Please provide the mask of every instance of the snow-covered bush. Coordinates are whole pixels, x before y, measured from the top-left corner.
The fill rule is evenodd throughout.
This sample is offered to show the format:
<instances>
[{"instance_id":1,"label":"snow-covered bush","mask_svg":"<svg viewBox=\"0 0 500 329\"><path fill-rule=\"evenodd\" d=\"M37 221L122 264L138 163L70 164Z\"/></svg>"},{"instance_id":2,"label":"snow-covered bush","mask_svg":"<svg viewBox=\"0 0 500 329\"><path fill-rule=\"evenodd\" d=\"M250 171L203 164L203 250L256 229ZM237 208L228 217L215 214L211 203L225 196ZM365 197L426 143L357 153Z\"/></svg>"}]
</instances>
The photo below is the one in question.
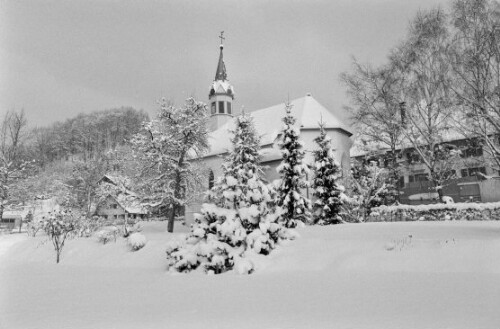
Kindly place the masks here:
<instances>
[{"instance_id":1,"label":"snow-covered bush","mask_svg":"<svg viewBox=\"0 0 500 329\"><path fill-rule=\"evenodd\" d=\"M373 161L366 161L362 163L353 165L351 169L351 174L348 180L351 187L349 193L345 200L343 212L346 214L344 220L354 222L362 222L367 220L371 213L374 207L380 206L384 201L386 195L389 191L390 186L387 182L388 171L378 166L377 162Z\"/></svg>"},{"instance_id":2,"label":"snow-covered bush","mask_svg":"<svg viewBox=\"0 0 500 329\"><path fill-rule=\"evenodd\" d=\"M414 206L410 205L384 206L380 206L376 208L372 208L372 212L369 217L368 221L433 221L456 220L500 220L500 202L492 203L461 203L418 205Z\"/></svg>"},{"instance_id":3,"label":"snow-covered bush","mask_svg":"<svg viewBox=\"0 0 500 329\"><path fill-rule=\"evenodd\" d=\"M293 238L293 234L289 233L278 221L281 211L275 205L275 198L276 192L272 185L266 185L262 179L262 170L259 164L259 139L255 131L252 118L247 115L243 114L236 118L236 126L232 140L233 150L226 158L223 165L223 175L217 179L215 185L207 196L208 203L203 204L201 214L197 214L189 235L182 241L173 241L166 250L169 268L181 272L187 272L201 267L205 272L217 274L230 270L236 266L239 273L252 273L255 268L248 256L259 254L267 255L273 250L280 239Z\"/></svg>"},{"instance_id":4,"label":"snow-covered bush","mask_svg":"<svg viewBox=\"0 0 500 329\"><path fill-rule=\"evenodd\" d=\"M343 203L342 199L342 195L344 191L344 187L336 182L341 177L341 170L340 166L334 158L330 137L326 133L323 123L320 123L320 135L314 140L320 148L313 152L314 158L313 171L314 175L312 183L313 195L316 199L313 205L314 215L314 223L323 225L340 223L342 220L340 216L341 208Z\"/></svg>"},{"instance_id":5,"label":"snow-covered bush","mask_svg":"<svg viewBox=\"0 0 500 329\"><path fill-rule=\"evenodd\" d=\"M99 243L105 244L113 240L115 243L120 230L116 227L111 227L113 228L108 228L100 230L96 235L97 239Z\"/></svg>"},{"instance_id":6,"label":"snow-covered bush","mask_svg":"<svg viewBox=\"0 0 500 329\"><path fill-rule=\"evenodd\" d=\"M48 219L44 222L43 226L44 230L53 244L54 248L56 252L56 263L59 263L60 259L60 256L67 238L75 237L78 227L78 222L74 215L69 211L60 210L62 211L55 211L51 213Z\"/></svg>"},{"instance_id":7,"label":"snow-covered bush","mask_svg":"<svg viewBox=\"0 0 500 329\"><path fill-rule=\"evenodd\" d=\"M44 223L43 221L29 220L31 221L27 221L26 225L27 231L27 235L31 237L35 237L39 230L43 229Z\"/></svg>"},{"instance_id":8,"label":"snow-covered bush","mask_svg":"<svg viewBox=\"0 0 500 329\"><path fill-rule=\"evenodd\" d=\"M297 226L299 222L305 223L310 221L311 201L302 194L302 190L308 187L306 176L309 170L303 161L305 153L303 149L303 142L299 141L300 129L294 126L297 119L291 113L292 106L286 103L286 114L283 120L283 126L280 139L278 143L282 157L281 163L276 169L280 175L281 179L278 189L278 204L283 210L282 219L286 227L293 228Z\"/></svg>"},{"instance_id":9,"label":"snow-covered bush","mask_svg":"<svg viewBox=\"0 0 500 329\"><path fill-rule=\"evenodd\" d=\"M95 232L102 227L103 223L103 218L98 216L94 216L88 217L82 216L80 219L80 223L78 231L78 236L81 237L91 237L93 234Z\"/></svg>"},{"instance_id":10,"label":"snow-covered bush","mask_svg":"<svg viewBox=\"0 0 500 329\"><path fill-rule=\"evenodd\" d=\"M127 239L127 243L131 250L135 251L139 250L144 247L147 241L145 236L143 234L139 233L136 232L129 235Z\"/></svg>"}]
</instances>

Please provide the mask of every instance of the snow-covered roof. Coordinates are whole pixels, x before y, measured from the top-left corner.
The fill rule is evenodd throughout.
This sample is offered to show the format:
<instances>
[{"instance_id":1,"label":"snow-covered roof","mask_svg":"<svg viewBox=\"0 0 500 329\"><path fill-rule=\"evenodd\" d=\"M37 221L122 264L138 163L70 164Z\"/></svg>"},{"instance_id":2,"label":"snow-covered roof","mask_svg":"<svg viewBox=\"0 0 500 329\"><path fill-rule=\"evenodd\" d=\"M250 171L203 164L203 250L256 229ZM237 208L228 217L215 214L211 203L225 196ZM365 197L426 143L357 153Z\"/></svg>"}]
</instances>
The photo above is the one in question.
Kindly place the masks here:
<instances>
[{"instance_id":1,"label":"snow-covered roof","mask_svg":"<svg viewBox=\"0 0 500 329\"><path fill-rule=\"evenodd\" d=\"M371 142L366 145L364 145L360 137L356 136L353 146L350 151L350 156L354 158L371 154L382 154L390 151L390 148L386 145L380 142ZM455 129L448 129L448 130L440 132L441 143L445 143L468 139L463 133L458 131ZM396 146L396 150L409 149L413 148L413 144L412 144L405 139Z\"/></svg>"},{"instance_id":2,"label":"snow-covered roof","mask_svg":"<svg viewBox=\"0 0 500 329\"><path fill-rule=\"evenodd\" d=\"M213 89L216 94L227 94L228 92L229 91L234 94L234 88L232 85L231 86L227 80L216 80L212 83L211 88L212 89Z\"/></svg>"},{"instance_id":3,"label":"snow-covered roof","mask_svg":"<svg viewBox=\"0 0 500 329\"><path fill-rule=\"evenodd\" d=\"M326 129L339 129L349 136L353 135L348 126L341 121L335 113L333 113L320 104L320 103L309 94L304 97L296 99L291 102L292 107L291 111L293 116L297 118L296 125L303 129L318 129L318 122L323 121ZM274 142L282 128L282 119L285 114L285 102L274 106L251 112L257 132L261 137L261 146L268 145ZM232 120L213 132L209 136L209 142L211 146L211 150L208 156L223 153L231 149L231 144L230 140L231 136L230 130L234 130L234 120Z\"/></svg>"},{"instance_id":4,"label":"snow-covered roof","mask_svg":"<svg viewBox=\"0 0 500 329\"><path fill-rule=\"evenodd\" d=\"M123 194L119 194L115 199L117 203L129 213L132 214L147 214L147 210L146 209L140 202L136 197L128 195Z\"/></svg>"},{"instance_id":5,"label":"snow-covered roof","mask_svg":"<svg viewBox=\"0 0 500 329\"><path fill-rule=\"evenodd\" d=\"M113 176L109 174L105 174L99 181L98 183L105 182L121 188L123 189L126 194L135 196L136 194L132 191L124 186L128 186L131 184L129 178L121 176Z\"/></svg>"}]
</instances>

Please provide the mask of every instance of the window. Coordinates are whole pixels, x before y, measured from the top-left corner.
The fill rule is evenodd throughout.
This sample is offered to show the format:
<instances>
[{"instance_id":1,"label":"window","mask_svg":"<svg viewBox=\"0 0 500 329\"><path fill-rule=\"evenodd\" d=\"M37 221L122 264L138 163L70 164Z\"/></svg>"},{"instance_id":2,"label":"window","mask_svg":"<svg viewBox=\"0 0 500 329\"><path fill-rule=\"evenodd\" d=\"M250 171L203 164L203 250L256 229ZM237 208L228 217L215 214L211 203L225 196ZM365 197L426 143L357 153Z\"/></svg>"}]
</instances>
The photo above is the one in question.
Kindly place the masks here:
<instances>
[{"instance_id":1,"label":"window","mask_svg":"<svg viewBox=\"0 0 500 329\"><path fill-rule=\"evenodd\" d=\"M118 205L116 204L111 204L111 208L116 209L117 209Z\"/></svg>"},{"instance_id":2,"label":"window","mask_svg":"<svg viewBox=\"0 0 500 329\"><path fill-rule=\"evenodd\" d=\"M407 156L408 162L409 164L416 163L421 163L422 161L422 160L420 156L417 152L409 152L408 154L407 152Z\"/></svg>"},{"instance_id":3,"label":"window","mask_svg":"<svg viewBox=\"0 0 500 329\"><path fill-rule=\"evenodd\" d=\"M481 145L475 145L477 146L473 146L469 147L462 152L462 157L479 157L483 155L483 150Z\"/></svg>"},{"instance_id":4,"label":"window","mask_svg":"<svg viewBox=\"0 0 500 329\"><path fill-rule=\"evenodd\" d=\"M216 102L212 102L211 105L211 114L215 114L216 112Z\"/></svg>"},{"instance_id":5,"label":"window","mask_svg":"<svg viewBox=\"0 0 500 329\"><path fill-rule=\"evenodd\" d=\"M401 188L403 188L405 184L404 177L405 176L401 176L400 178L399 176L398 182L398 186Z\"/></svg>"},{"instance_id":6,"label":"window","mask_svg":"<svg viewBox=\"0 0 500 329\"><path fill-rule=\"evenodd\" d=\"M227 113L230 114L231 114L231 109L232 111L231 107L231 103L229 102L227 102Z\"/></svg>"},{"instance_id":7,"label":"window","mask_svg":"<svg viewBox=\"0 0 500 329\"><path fill-rule=\"evenodd\" d=\"M217 112L221 113L225 113L224 104L226 103L223 101L219 101L218 103L219 111Z\"/></svg>"},{"instance_id":8,"label":"window","mask_svg":"<svg viewBox=\"0 0 500 329\"><path fill-rule=\"evenodd\" d=\"M486 171L485 167L475 167L471 168L467 168L461 169L461 176L463 177L476 176L480 173L486 175Z\"/></svg>"},{"instance_id":9,"label":"window","mask_svg":"<svg viewBox=\"0 0 500 329\"><path fill-rule=\"evenodd\" d=\"M409 177L409 181L410 183L417 182L428 181L429 179L427 174L425 173L421 174L419 174L411 175Z\"/></svg>"},{"instance_id":10,"label":"window","mask_svg":"<svg viewBox=\"0 0 500 329\"><path fill-rule=\"evenodd\" d=\"M117 219L118 218L117 215L114 215L114 219Z\"/></svg>"}]
</instances>

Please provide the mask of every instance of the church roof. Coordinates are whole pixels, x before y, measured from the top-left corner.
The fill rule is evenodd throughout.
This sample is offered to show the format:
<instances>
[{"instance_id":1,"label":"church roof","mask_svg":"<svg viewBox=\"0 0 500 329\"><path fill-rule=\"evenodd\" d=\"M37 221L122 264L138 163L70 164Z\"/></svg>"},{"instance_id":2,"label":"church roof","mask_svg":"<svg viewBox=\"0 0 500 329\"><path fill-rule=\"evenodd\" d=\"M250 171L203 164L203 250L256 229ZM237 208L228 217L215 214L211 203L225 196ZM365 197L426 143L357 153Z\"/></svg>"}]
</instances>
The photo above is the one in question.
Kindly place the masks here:
<instances>
[{"instance_id":1,"label":"church roof","mask_svg":"<svg viewBox=\"0 0 500 329\"><path fill-rule=\"evenodd\" d=\"M220 53L219 60L215 77L214 81L215 80L220 80L224 81L227 80L227 74L225 66L223 59L223 46L221 43L220 48Z\"/></svg>"},{"instance_id":2,"label":"church roof","mask_svg":"<svg viewBox=\"0 0 500 329\"><path fill-rule=\"evenodd\" d=\"M292 108L291 111L293 116L297 118L296 125L300 126L301 130L310 129L318 129L318 123L323 120L326 129L337 129L342 131L350 137L352 134L349 129L335 114L328 110L309 94L307 96L291 101ZM261 135L261 145L263 146L271 144L275 141L282 128L282 119L285 114L285 102L274 106L251 112L257 132ZM231 136L230 130L234 130L234 120L231 121L214 131L209 136L209 141L211 148L209 155L214 155L224 153L232 148L230 140Z\"/></svg>"}]
</instances>

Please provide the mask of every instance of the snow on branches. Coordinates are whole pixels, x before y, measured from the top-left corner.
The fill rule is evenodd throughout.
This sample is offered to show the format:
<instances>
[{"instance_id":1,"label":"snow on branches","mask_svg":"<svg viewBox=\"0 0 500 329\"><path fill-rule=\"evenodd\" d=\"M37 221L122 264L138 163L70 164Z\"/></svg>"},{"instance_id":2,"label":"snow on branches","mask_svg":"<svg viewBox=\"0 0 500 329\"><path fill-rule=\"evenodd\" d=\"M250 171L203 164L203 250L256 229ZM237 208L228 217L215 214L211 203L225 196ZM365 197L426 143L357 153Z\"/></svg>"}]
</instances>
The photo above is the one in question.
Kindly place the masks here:
<instances>
[{"instance_id":1,"label":"snow on branches","mask_svg":"<svg viewBox=\"0 0 500 329\"><path fill-rule=\"evenodd\" d=\"M167 249L167 257L169 264L169 268L181 272L187 272L194 269L201 268L208 273L218 274L234 269L239 273L252 273L255 269L255 264L251 261L258 255L267 255L275 248L280 239L295 237L294 232L286 229L278 222L280 211L275 205L275 192L271 186L266 185L262 178L262 170L259 164L259 139L256 133L251 116L243 114L236 118L236 126L232 140L233 149L226 158L222 167L223 175L217 179L215 185L209 193L207 198L209 203L205 203L202 207L201 214L197 214L190 233L184 241L177 241L169 245Z\"/></svg>"},{"instance_id":2,"label":"snow on branches","mask_svg":"<svg viewBox=\"0 0 500 329\"><path fill-rule=\"evenodd\" d=\"M310 200L303 196L301 190L307 187L306 175L308 171L307 165L303 161L305 153L303 149L303 143L299 140L300 130L294 126L296 119L291 113L292 104L286 104L286 114L283 120L284 124L281 133L281 137L278 145L281 151L282 157L282 162L276 169L281 177L280 184L278 188L278 205L283 208L283 214L282 219L286 227L293 228L297 226L299 222L309 222L311 205Z\"/></svg>"},{"instance_id":3,"label":"snow on branches","mask_svg":"<svg viewBox=\"0 0 500 329\"><path fill-rule=\"evenodd\" d=\"M44 230L51 241L53 245L56 252L56 263L60 263L60 257L67 238L71 238L75 236L79 225L78 220L78 216L76 216L69 211L61 211L53 211L48 219L44 222L43 226Z\"/></svg>"},{"instance_id":4,"label":"snow on branches","mask_svg":"<svg viewBox=\"0 0 500 329\"><path fill-rule=\"evenodd\" d=\"M320 123L320 135L314 139L320 149L313 151L314 159L313 167L314 177L312 183L313 195L316 199L313 205L314 215L314 222L323 225L340 223L342 220L339 214L343 203L342 199L342 195L344 191L344 187L336 182L340 177L341 169L334 157L331 144L331 139L326 133L323 123Z\"/></svg>"},{"instance_id":5,"label":"snow on branches","mask_svg":"<svg viewBox=\"0 0 500 329\"><path fill-rule=\"evenodd\" d=\"M164 98L160 102L160 109L156 120L145 123L142 132L136 135L132 141L134 149L146 165L143 169L143 191L146 196L143 201L151 206L152 210L161 215L169 215L168 231L173 233L174 219L180 213L182 208L199 190L200 174L196 165L189 161L206 152L209 148L207 138L207 109L205 104L189 98L183 107L177 107L170 105Z\"/></svg>"},{"instance_id":6,"label":"snow on branches","mask_svg":"<svg viewBox=\"0 0 500 329\"><path fill-rule=\"evenodd\" d=\"M376 161L366 161L359 165L352 166L353 196L349 203L353 206L351 213L358 216L358 221L365 221L370 214L372 208L382 205L385 197L389 192L390 186L387 182L388 171L379 167Z\"/></svg>"}]
</instances>

